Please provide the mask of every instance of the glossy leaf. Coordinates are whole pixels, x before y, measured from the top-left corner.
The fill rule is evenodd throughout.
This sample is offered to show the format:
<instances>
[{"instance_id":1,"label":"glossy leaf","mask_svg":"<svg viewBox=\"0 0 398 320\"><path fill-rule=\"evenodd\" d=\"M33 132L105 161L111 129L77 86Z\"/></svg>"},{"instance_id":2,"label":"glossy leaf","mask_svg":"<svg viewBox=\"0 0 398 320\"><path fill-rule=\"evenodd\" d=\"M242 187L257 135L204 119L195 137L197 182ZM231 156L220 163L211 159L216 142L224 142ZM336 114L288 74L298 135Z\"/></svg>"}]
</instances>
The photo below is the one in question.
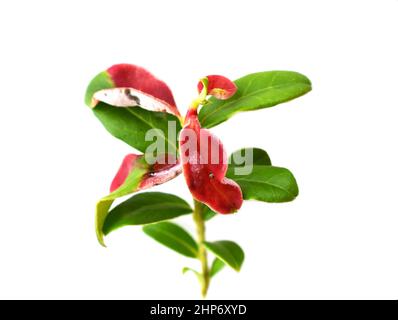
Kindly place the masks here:
<instances>
[{"instance_id":1,"label":"glossy leaf","mask_svg":"<svg viewBox=\"0 0 398 320\"><path fill-rule=\"evenodd\" d=\"M295 72L287 71L269 71L250 74L235 81L238 90L229 100L218 100L214 97L209 99L209 103L203 106L199 114L199 118L200 122L204 128L211 128L225 121L238 112L254 110L271 107L276 105L293 99L303 95L311 90L311 83L309 79L303 75Z\"/></svg>"},{"instance_id":2,"label":"glossy leaf","mask_svg":"<svg viewBox=\"0 0 398 320\"><path fill-rule=\"evenodd\" d=\"M173 168L156 167L156 164L150 166L145 160L145 155L127 155L122 165L123 176L119 180L120 170L116 176L118 177L117 184L114 183L115 179L112 184L111 188L113 191L98 202L96 208L96 232L98 240L104 247L105 245L103 237L103 227L106 219L109 213L109 210L114 200L140 190L146 189L154 185L163 183L175 177L179 170L179 165L175 165ZM126 159L133 162L125 171L123 167L126 163Z\"/></svg>"},{"instance_id":3,"label":"glossy leaf","mask_svg":"<svg viewBox=\"0 0 398 320\"><path fill-rule=\"evenodd\" d=\"M242 249L239 245L232 241L222 240L223 241L209 242L205 242L206 248L214 254L218 258L223 262L228 265L236 271L240 271L242 265L244 260L244 253Z\"/></svg>"},{"instance_id":4,"label":"glossy leaf","mask_svg":"<svg viewBox=\"0 0 398 320\"><path fill-rule=\"evenodd\" d=\"M132 147L144 153L147 148L155 142L167 146L171 146L165 152L176 154L178 149L177 142L178 133L181 129L181 125L178 118L168 113L149 111L139 107L116 107L100 102L93 110L94 114L102 123L108 132L117 138L123 141ZM157 134L153 140L146 141L145 137L148 130L156 130Z\"/></svg>"},{"instance_id":5,"label":"glossy leaf","mask_svg":"<svg viewBox=\"0 0 398 320\"><path fill-rule=\"evenodd\" d=\"M243 201L242 194L239 186L232 180L224 177L228 166L226 157L226 153L220 140L214 135L207 130L201 129L197 117L196 109L189 110L185 120L185 125L180 135L180 147L181 161L183 165L183 171L186 182L191 193L196 200L205 204L215 211L224 214L236 212L241 206Z\"/></svg>"},{"instance_id":6,"label":"glossy leaf","mask_svg":"<svg viewBox=\"0 0 398 320\"><path fill-rule=\"evenodd\" d=\"M175 154L177 149L177 133L181 129L180 116L171 91L166 84L141 67L129 64L119 64L111 67L95 76L86 88L85 103L92 108L94 113L108 131L114 136L140 151L145 152L146 148L154 142L145 140L145 135L149 129L158 129L160 143L168 142L171 149L163 151ZM171 126L169 130L169 121Z\"/></svg>"},{"instance_id":7,"label":"glossy leaf","mask_svg":"<svg viewBox=\"0 0 398 320\"><path fill-rule=\"evenodd\" d=\"M167 247L185 256L193 258L197 258L198 254L198 245L188 232L181 227L176 224L169 222L161 222L154 224L150 224L143 227L143 230L146 234Z\"/></svg>"},{"instance_id":8,"label":"glossy leaf","mask_svg":"<svg viewBox=\"0 0 398 320\"><path fill-rule=\"evenodd\" d=\"M186 201L174 195L160 192L148 192L135 195L117 206L109 212L103 227L103 233L106 235L115 230L121 227L129 225L141 225L172 219L192 212L192 209Z\"/></svg>"},{"instance_id":9,"label":"glossy leaf","mask_svg":"<svg viewBox=\"0 0 398 320\"><path fill-rule=\"evenodd\" d=\"M227 171L227 176L237 182L241 188L245 200L256 200L268 202L285 202L294 200L299 192L297 183L292 173L288 169L272 166L258 165L254 165L250 174L246 175L236 175L233 166Z\"/></svg>"},{"instance_id":10,"label":"glossy leaf","mask_svg":"<svg viewBox=\"0 0 398 320\"><path fill-rule=\"evenodd\" d=\"M219 258L215 258L210 269L210 277L213 277L225 267L225 263L221 260Z\"/></svg>"}]
</instances>

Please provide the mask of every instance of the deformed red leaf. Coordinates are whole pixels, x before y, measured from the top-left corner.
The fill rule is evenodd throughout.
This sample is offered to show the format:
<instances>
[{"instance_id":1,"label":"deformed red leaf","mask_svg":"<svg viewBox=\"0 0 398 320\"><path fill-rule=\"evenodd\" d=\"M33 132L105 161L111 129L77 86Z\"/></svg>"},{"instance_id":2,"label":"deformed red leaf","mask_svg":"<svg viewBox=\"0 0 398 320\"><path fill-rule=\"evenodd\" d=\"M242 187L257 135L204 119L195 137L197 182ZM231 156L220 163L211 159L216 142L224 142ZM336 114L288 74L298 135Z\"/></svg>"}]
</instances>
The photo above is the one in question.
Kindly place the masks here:
<instances>
[{"instance_id":1,"label":"deformed red leaf","mask_svg":"<svg viewBox=\"0 0 398 320\"><path fill-rule=\"evenodd\" d=\"M156 185L162 184L178 176L183 171L178 161L173 155L168 154L161 157L152 165L147 164L147 173L143 175L137 189L131 191L136 191L149 188ZM118 189L123 184L139 162L143 159L144 155L128 154L124 159L118 171L111 184L110 191L112 192Z\"/></svg>"},{"instance_id":2,"label":"deformed red leaf","mask_svg":"<svg viewBox=\"0 0 398 320\"><path fill-rule=\"evenodd\" d=\"M191 193L195 199L206 204L215 211L224 214L236 212L241 207L243 200L241 189L237 183L225 177L226 172L228 167L226 153L220 140L206 129L201 129L198 119L196 109L189 110L185 120L185 125L180 134L180 144L181 160L183 167L183 171L186 181Z\"/></svg>"},{"instance_id":3,"label":"deformed red leaf","mask_svg":"<svg viewBox=\"0 0 398 320\"><path fill-rule=\"evenodd\" d=\"M225 77L220 75L210 75L206 77L208 81L207 90L208 90L208 94L213 96L218 99L223 100L228 99L236 93L237 87L232 81ZM198 84L198 91L200 94L203 89L203 84L201 80Z\"/></svg>"},{"instance_id":4,"label":"deformed red leaf","mask_svg":"<svg viewBox=\"0 0 398 320\"><path fill-rule=\"evenodd\" d=\"M107 69L106 72L113 84L113 88L105 88L94 93L94 101L101 101L117 107L123 107L138 106L153 111L159 111L171 113L179 117L180 115L171 91L167 85L162 81L158 79L148 71L141 67L130 64L117 64Z\"/></svg>"},{"instance_id":5,"label":"deformed red leaf","mask_svg":"<svg viewBox=\"0 0 398 320\"><path fill-rule=\"evenodd\" d=\"M129 174L133 169L137 159L143 155L129 154L128 154L123 160L121 165L118 171L111 184L110 188L110 192L112 192L119 188L125 181L127 178Z\"/></svg>"},{"instance_id":6,"label":"deformed red leaf","mask_svg":"<svg viewBox=\"0 0 398 320\"><path fill-rule=\"evenodd\" d=\"M150 166L148 173L144 177L139 187L140 190L150 188L150 187L162 184L177 177L182 172L182 168L180 164L178 159L174 156L170 154L167 154L163 157L159 157L159 160Z\"/></svg>"}]
</instances>

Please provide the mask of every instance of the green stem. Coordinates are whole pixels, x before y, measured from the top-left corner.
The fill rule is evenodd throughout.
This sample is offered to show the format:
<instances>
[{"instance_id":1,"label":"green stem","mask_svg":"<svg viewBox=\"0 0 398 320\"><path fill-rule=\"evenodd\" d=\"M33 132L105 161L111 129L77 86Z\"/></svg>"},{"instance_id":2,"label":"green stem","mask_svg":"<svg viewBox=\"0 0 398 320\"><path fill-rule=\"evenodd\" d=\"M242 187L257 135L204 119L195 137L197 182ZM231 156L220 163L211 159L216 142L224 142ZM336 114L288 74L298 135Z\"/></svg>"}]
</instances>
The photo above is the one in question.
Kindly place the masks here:
<instances>
[{"instance_id":1,"label":"green stem","mask_svg":"<svg viewBox=\"0 0 398 320\"><path fill-rule=\"evenodd\" d=\"M203 215L203 207L202 203L198 202L199 201L194 200L194 207L193 218L195 222L197 231L199 250L199 254L198 259L200 260L202 268L201 277L202 295L204 298L206 297L210 282L209 270L208 266L207 253L205 245L204 247L205 237L205 223Z\"/></svg>"}]
</instances>

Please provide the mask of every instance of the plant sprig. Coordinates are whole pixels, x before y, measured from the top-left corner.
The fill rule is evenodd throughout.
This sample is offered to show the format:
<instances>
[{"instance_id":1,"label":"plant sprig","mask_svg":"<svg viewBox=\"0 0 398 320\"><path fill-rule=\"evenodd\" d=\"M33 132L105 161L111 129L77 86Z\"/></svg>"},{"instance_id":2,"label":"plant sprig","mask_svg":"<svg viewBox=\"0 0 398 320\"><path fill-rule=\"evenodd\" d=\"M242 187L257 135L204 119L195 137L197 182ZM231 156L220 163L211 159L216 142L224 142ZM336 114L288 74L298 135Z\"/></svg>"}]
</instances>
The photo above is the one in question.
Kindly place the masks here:
<instances>
[{"instance_id":1,"label":"plant sprig","mask_svg":"<svg viewBox=\"0 0 398 320\"><path fill-rule=\"evenodd\" d=\"M99 120L111 134L142 153L126 155L111 185L111 192L98 202L96 213L96 231L99 242L104 245L104 236L124 226L142 225L144 233L170 249L189 258L199 260L201 267L200 271L185 266L184 272L193 272L199 280L203 297L207 294L211 279L227 266L239 272L244 260L244 250L236 243L229 240L209 241L206 237L206 225L215 215L232 213L239 210L244 200L254 200L266 202L285 202L294 200L299 192L296 180L291 172L285 168L273 166L267 152L259 148L246 148L233 152L226 162L226 153L220 140L205 128L211 128L225 121L236 113L271 107L298 97L311 90L311 83L304 75L289 71L273 71L250 74L232 82L223 76L213 75L202 78L198 84L198 96L189 107L186 117L182 117L176 105L170 89L146 70L134 65L123 64L113 66L95 77L88 86L85 100ZM173 194L142 191L175 178L182 172L193 197L193 208L188 202ZM183 228L170 220L191 213L196 227L196 239ZM156 145L146 139L153 129L157 135ZM130 198L112 207L114 200L131 194ZM207 140L216 145L215 150L200 143ZM197 140L185 139L190 132L194 133ZM213 156L217 156L218 162L212 163ZM154 151L151 159L149 150ZM210 254L214 257L210 264ZM162 149L162 144L168 147Z\"/></svg>"}]
</instances>

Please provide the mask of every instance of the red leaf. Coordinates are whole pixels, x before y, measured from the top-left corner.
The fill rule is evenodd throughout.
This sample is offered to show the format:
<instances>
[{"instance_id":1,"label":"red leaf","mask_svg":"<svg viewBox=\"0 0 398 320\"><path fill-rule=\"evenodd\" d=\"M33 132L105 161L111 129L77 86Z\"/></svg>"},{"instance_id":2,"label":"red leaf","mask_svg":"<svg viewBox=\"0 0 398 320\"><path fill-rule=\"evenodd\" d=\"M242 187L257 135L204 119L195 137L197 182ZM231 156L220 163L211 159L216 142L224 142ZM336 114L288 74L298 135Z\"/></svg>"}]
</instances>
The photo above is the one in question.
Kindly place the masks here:
<instances>
[{"instance_id":1,"label":"red leaf","mask_svg":"<svg viewBox=\"0 0 398 320\"><path fill-rule=\"evenodd\" d=\"M241 207L243 200L241 189L237 183L225 177L228 165L227 164L226 153L220 140L214 135L207 130L200 128L196 110L190 109L186 117L185 126L180 133L181 161L183 165L183 172L189 189L195 199L206 204L215 211L224 214L235 212Z\"/></svg>"},{"instance_id":2,"label":"red leaf","mask_svg":"<svg viewBox=\"0 0 398 320\"><path fill-rule=\"evenodd\" d=\"M182 170L181 166L178 161L174 156L170 155L166 155L161 159L160 159L152 165L148 165L148 171L143 177L139 185L137 190L131 190L136 191L149 188L153 186L161 184L166 182L174 178L180 174ZM131 172L133 171L138 160L145 156L144 155L128 154L124 159L118 171L111 184L110 192L117 190L125 181Z\"/></svg>"},{"instance_id":3,"label":"red leaf","mask_svg":"<svg viewBox=\"0 0 398 320\"><path fill-rule=\"evenodd\" d=\"M128 154L123 160L121 165L118 171L111 184L110 188L110 192L112 192L119 188L124 182L127 178L129 174L133 169L136 161L141 155L132 154Z\"/></svg>"},{"instance_id":4,"label":"red leaf","mask_svg":"<svg viewBox=\"0 0 398 320\"><path fill-rule=\"evenodd\" d=\"M162 184L177 177L182 171L181 165L178 160L173 155L169 154L162 159L157 162L151 166L149 171L144 177L139 187L140 190L150 188L150 187Z\"/></svg>"},{"instance_id":5,"label":"red leaf","mask_svg":"<svg viewBox=\"0 0 398 320\"><path fill-rule=\"evenodd\" d=\"M236 85L230 80L227 78L223 76L219 75L209 75L208 77L207 75L208 85L208 94L213 96L218 99L223 100L225 100L229 98L234 95L237 89ZM199 94L202 90L203 88L203 83L200 81L198 84L198 88Z\"/></svg>"},{"instance_id":6,"label":"red leaf","mask_svg":"<svg viewBox=\"0 0 398 320\"><path fill-rule=\"evenodd\" d=\"M114 106L125 107L138 105L146 109L153 111L159 111L168 112L179 117L180 115L171 91L167 85L162 81L158 79L145 69L131 64L117 64L106 70L115 88L107 88L97 91L94 95L94 100L101 101Z\"/></svg>"}]
</instances>

